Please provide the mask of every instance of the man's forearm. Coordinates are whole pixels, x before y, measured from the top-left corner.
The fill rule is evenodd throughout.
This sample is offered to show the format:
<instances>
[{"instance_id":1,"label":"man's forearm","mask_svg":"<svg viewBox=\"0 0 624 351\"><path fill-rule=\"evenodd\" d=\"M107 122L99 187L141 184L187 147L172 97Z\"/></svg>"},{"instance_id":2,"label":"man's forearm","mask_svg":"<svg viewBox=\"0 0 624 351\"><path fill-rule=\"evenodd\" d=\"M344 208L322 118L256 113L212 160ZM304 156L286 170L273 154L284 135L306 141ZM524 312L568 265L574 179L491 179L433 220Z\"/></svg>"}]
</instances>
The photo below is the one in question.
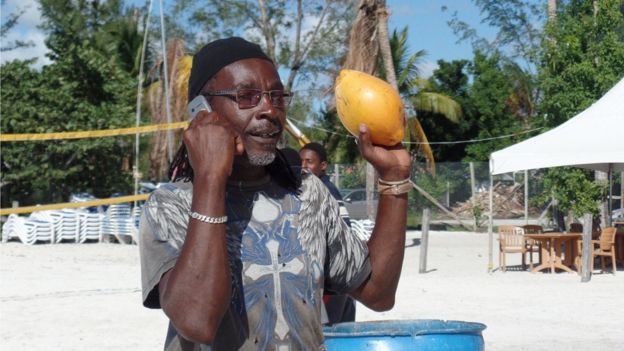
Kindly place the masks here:
<instances>
[{"instance_id":1,"label":"man's forearm","mask_svg":"<svg viewBox=\"0 0 624 351\"><path fill-rule=\"evenodd\" d=\"M194 219L189 219L187 235L179 257L174 268L164 275L159 285L160 298L161 306L172 322L178 332L187 339L200 342L210 342L214 337L223 316L229 307L231 292L231 281L226 239L225 224L217 224L207 223ZM211 182L195 182L194 187L194 192L191 210L212 217L217 217L225 215L225 186L213 181Z\"/></svg>"},{"instance_id":2,"label":"man's forearm","mask_svg":"<svg viewBox=\"0 0 624 351\"><path fill-rule=\"evenodd\" d=\"M370 308L379 311L391 309L394 304L394 299L401 272L404 254L405 236L407 213L407 194L400 195L380 195L376 220L373 232L368 244L372 272L369 279L352 295Z\"/></svg>"}]
</instances>

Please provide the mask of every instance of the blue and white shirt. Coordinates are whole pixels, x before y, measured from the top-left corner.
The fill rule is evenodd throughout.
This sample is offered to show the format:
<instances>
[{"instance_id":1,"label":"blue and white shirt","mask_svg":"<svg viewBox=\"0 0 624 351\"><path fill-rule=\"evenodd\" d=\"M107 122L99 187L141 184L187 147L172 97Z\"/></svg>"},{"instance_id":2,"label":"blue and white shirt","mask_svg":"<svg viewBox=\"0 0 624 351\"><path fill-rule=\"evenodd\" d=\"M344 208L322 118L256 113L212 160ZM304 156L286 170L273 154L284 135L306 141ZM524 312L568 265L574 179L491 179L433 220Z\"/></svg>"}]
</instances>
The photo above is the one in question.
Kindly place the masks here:
<instances>
[{"instance_id":1,"label":"blue and white shirt","mask_svg":"<svg viewBox=\"0 0 624 351\"><path fill-rule=\"evenodd\" d=\"M338 204L320 180L313 175L304 174L300 194L291 193L272 181L254 188L242 188L228 187L226 195L226 208L228 219L226 229L232 277L232 293L230 307L223 319L213 345L197 345L182 339L170 324L164 350L324 350L321 322L322 293L325 288L341 295L359 287L371 272L367 246L353 234L340 216ZM177 182L160 188L151 195L144 208L141 224L140 243L143 301L145 307L160 308L157 286L162 275L174 266L184 243L192 198L192 183Z\"/></svg>"}]
</instances>

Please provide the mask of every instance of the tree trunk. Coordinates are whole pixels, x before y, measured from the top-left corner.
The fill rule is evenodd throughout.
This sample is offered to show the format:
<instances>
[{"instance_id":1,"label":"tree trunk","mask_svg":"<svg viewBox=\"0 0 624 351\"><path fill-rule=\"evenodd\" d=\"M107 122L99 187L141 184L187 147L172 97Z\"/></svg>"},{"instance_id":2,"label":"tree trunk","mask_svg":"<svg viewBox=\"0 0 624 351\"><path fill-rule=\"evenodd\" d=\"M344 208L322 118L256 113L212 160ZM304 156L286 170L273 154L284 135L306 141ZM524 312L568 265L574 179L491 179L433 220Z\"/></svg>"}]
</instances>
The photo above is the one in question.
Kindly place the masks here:
<instances>
[{"instance_id":1,"label":"tree trunk","mask_svg":"<svg viewBox=\"0 0 624 351\"><path fill-rule=\"evenodd\" d=\"M389 13L385 6L385 1L380 1L380 6L377 11L378 15L378 30L379 34L378 38L379 42L379 47L386 72L386 78L389 84L393 86L398 92L398 87L396 78L395 69L393 62L392 54L390 46L388 28L388 21Z\"/></svg>"},{"instance_id":2,"label":"tree trunk","mask_svg":"<svg viewBox=\"0 0 624 351\"><path fill-rule=\"evenodd\" d=\"M379 0L361 0L358 6L358 10L349 38L349 47L343 68L355 70L371 74L375 73L379 51L379 44L377 39L378 24L377 11L379 4L384 2Z\"/></svg>"},{"instance_id":3,"label":"tree trunk","mask_svg":"<svg viewBox=\"0 0 624 351\"><path fill-rule=\"evenodd\" d=\"M385 0L376 0L377 9L376 13L377 19L377 26L379 51L382 57L388 83L394 87L398 92L398 88L395 74L395 70L392 58L388 33L388 19L389 13L385 6ZM375 209L372 202L377 174L371 165L367 162L366 181L367 205L367 212L370 219L373 219L375 215Z\"/></svg>"},{"instance_id":4,"label":"tree trunk","mask_svg":"<svg viewBox=\"0 0 624 351\"><path fill-rule=\"evenodd\" d=\"M548 0L548 21L551 22L556 20L557 2L557 0Z\"/></svg>"},{"instance_id":5,"label":"tree trunk","mask_svg":"<svg viewBox=\"0 0 624 351\"><path fill-rule=\"evenodd\" d=\"M258 0L258 5L261 15L261 29L264 37L266 41L267 49L267 54L274 62L278 62L275 55L275 41L273 29L271 26L270 21L269 15L267 13L267 6L264 0Z\"/></svg>"}]
</instances>

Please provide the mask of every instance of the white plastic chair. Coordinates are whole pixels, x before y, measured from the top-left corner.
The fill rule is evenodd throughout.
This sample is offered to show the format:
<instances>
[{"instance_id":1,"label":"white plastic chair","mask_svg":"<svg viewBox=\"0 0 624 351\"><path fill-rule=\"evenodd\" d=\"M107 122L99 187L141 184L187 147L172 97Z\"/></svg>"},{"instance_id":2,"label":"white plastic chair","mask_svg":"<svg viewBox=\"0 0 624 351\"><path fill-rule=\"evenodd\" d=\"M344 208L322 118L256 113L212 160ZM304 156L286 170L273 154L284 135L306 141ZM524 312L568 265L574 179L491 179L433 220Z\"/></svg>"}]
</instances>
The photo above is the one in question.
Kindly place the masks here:
<instances>
[{"instance_id":1,"label":"white plastic chair","mask_svg":"<svg viewBox=\"0 0 624 351\"><path fill-rule=\"evenodd\" d=\"M54 228L54 242L59 243L64 240L79 242L80 228L78 213L74 210L67 210L59 210L35 212L31 216L33 219L51 222Z\"/></svg>"},{"instance_id":2,"label":"white plastic chair","mask_svg":"<svg viewBox=\"0 0 624 351\"><path fill-rule=\"evenodd\" d=\"M19 239L23 244L32 245L39 241L43 241L54 242L54 230L52 224L47 221L22 217L15 214L11 214L6 222L3 226L3 234L2 241L6 242L14 238Z\"/></svg>"},{"instance_id":3,"label":"white plastic chair","mask_svg":"<svg viewBox=\"0 0 624 351\"><path fill-rule=\"evenodd\" d=\"M91 213L87 211L78 211L80 229L79 234L79 242L82 243L86 242L88 240L96 240L101 243L102 239L102 228L104 216L103 214L95 213Z\"/></svg>"},{"instance_id":4,"label":"white plastic chair","mask_svg":"<svg viewBox=\"0 0 624 351\"><path fill-rule=\"evenodd\" d=\"M135 242L138 235L137 229L135 225L135 219L133 218L131 209L129 204L113 204L107 209L102 228L102 236L114 236L118 242L128 244Z\"/></svg>"}]
</instances>

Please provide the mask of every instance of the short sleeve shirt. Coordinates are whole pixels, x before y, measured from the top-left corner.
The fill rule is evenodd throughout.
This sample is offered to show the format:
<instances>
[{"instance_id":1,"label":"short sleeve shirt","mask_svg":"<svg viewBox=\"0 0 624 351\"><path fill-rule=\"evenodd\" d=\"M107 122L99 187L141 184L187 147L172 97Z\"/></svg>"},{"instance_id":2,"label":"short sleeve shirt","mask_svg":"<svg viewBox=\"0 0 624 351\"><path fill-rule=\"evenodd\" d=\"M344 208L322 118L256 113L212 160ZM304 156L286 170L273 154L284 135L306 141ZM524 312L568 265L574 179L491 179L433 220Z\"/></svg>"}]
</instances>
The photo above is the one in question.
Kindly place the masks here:
<instances>
[{"instance_id":1,"label":"short sleeve shirt","mask_svg":"<svg viewBox=\"0 0 624 351\"><path fill-rule=\"evenodd\" d=\"M344 294L360 286L371 272L366 244L355 236L340 217L337 203L317 177L304 174L299 194L288 191L272 181L254 188L228 188L226 192L226 233L231 272L232 295L229 309L224 316L214 341L211 345L199 345L184 341L170 325L165 346L165 350L318 350L324 348L321 324L322 289ZM143 302L146 307L159 308L158 284L163 274L173 268L184 244L192 196L192 184L179 182L166 185L156 190L146 202L141 220L140 243Z\"/></svg>"}]
</instances>

